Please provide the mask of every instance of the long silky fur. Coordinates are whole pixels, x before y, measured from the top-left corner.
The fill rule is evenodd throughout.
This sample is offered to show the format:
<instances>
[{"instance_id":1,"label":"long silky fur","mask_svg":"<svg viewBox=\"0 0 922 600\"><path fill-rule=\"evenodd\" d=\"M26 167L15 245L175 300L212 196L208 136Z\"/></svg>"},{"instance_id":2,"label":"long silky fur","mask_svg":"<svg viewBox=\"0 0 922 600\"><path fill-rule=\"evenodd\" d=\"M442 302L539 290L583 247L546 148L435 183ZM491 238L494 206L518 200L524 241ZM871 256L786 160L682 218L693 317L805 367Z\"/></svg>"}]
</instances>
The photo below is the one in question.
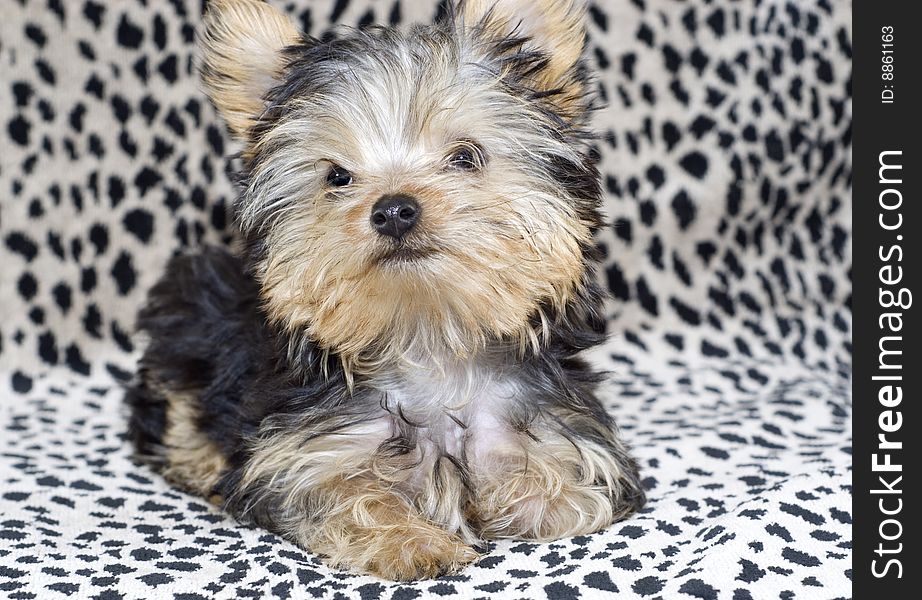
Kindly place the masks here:
<instances>
[{"instance_id":1,"label":"long silky fur","mask_svg":"<svg viewBox=\"0 0 922 600\"><path fill-rule=\"evenodd\" d=\"M572 32L582 18L582 3L539 0L536 6L559 21L556 25L521 27L513 19L518 0L506 0L488 11L480 1L463 2L438 24L401 33L391 29L343 30L327 41L301 37L282 18L265 21L279 56L261 56L269 82L258 114L234 101L255 79L244 69L221 75L222 60L239 55L227 49L248 19L262 19L267 7L253 0L220 0L215 10L232 10L235 21L205 35L205 82L237 135L246 141L236 219L247 243L241 258L215 247L173 258L139 315L138 327L150 340L126 399L132 410L128 432L140 456L183 488L208 497L241 520L255 522L327 557L332 564L396 579L426 578L473 561L484 538L550 539L595 531L638 510L646 501L636 465L594 392L601 377L577 354L604 341L603 295L594 278L598 255L591 237L601 224L599 175L586 123L593 106L587 70L578 59L581 39L543 49L532 42ZM383 102L424 129L439 121L426 107L439 98L403 89L420 72L446 83L453 68L465 72L501 121L485 131L514 158L504 158L485 145L485 160L506 166L508 185L529 196L506 196L506 187L471 193L475 183L424 168L413 183L426 207L456 212L452 199L467 193L475 211L451 213L476 230L464 231L448 220L413 234L457 255L422 275L414 265L379 278L364 261L385 243L353 232L366 219L355 192L323 189L322 164L306 142L328 152L324 135L348 139L352 123L341 123L345 104L357 115ZM413 291L423 308L403 306L392 296L409 293L387 279L432 277ZM488 416L475 403L481 394L509 403ZM456 280L477 272L474 288L454 287ZM368 301L369 281L381 287L381 297ZM468 91L448 88L437 92L462 99ZM347 274L358 291L350 296L341 280ZM379 126L376 115L366 115L365 129ZM492 445L490 428L505 433ZM388 319L366 317L377 309Z\"/></svg>"}]
</instances>

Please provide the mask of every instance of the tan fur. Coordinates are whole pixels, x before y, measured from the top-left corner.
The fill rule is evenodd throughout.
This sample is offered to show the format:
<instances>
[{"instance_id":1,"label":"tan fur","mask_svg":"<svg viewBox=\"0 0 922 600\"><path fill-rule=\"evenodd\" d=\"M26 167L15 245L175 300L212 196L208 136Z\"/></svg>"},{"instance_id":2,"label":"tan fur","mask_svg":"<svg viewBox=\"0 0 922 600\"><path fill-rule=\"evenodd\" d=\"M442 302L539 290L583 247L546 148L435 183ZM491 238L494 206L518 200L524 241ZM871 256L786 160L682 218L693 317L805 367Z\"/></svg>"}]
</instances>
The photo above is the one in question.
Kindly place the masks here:
<instances>
[{"instance_id":1,"label":"tan fur","mask_svg":"<svg viewBox=\"0 0 922 600\"><path fill-rule=\"evenodd\" d=\"M416 476L424 459L418 446L405 455L386 456L377 449L391 434L386 422L348 426L329 432L308 431L264 436L255 448L244 474L243 490L259 482L259 488L279 499L283 513L279 524L290 538L312 551L325 555L329 564L397 580L426 578L457 570L477 557L477 553L450 529L450 522L461 523L460 484L442 489L431 516L414 504Z\"/></svg>"},{"instance_id":2,"label":"tan fur","mask_svg":"<svg viewBox=\"0 0 922 600\"><path fill-rule=\"evenodd\" d=\"M355 91L335 98L303 97L289 107L293 115L247 146L248 157L283 147L283 155L267 156L255 165L240 223L246 230L255 211L264 210L282 197L288 204L265 236L268 255L256 269L270 318L293 331L304 331L324 348L341 354L350 371L369 372L409 354L448 350L458 356L470 356L498 338L523 350L540 345L543 328L529 325L532 316L544 321L540 305L564 306L583 274L581 245L592 244L589 226L578 218L561 190L506 161L508 157L534 152L580 160L569 146L544 135L528 138L532 116L521 102L506 95L500 82L476 65L479 49L474 42L456 48L436 46L422 73L409 58L382 68L367 56L367 72L354 67L329 73L327 77L355 82ZM210 8L204 34L206 81L211 96L238 135L248 129L261 108L260 97L281 66L280 48L296 40L297 32L279 12L256 0L219 0ZM534 4L511 0L488 4L478 0L462 6L471 28L506 35L514 17L527 19L526 30L553 58L535 85L548 88L566 84L582 49L583 2L541 0ZM424 259L402 264L378 263L388 244L369 227L369 211L379 196L407 192L420 200L423 216L412 237L412 247L430 255ZM445 159L460 142L459 133L482 142L492 156L483 173L453 174L445 171ZM355 173L355 189L330 197L323 185L324 173L335 162ZM522 121L514 136L496 125L500 117Z\"/></svg>"},{"instance_id":3,"label":"tan fur","mask_svg":"<svg viewBox=\"0 0 922 600\"><path fill-rule=\"evenodd\" d=\"M166 428L163 438L163 443L168 464L163 473L167 479L185 488L207 497L212 496L214 488L227 467L226 460L217 445L204 434L197 422L198 412L194 405L195 400L192 394L170 392L165 394L167 401Z\"/></svg>"},{"instance_id":4,"label":"tan fur","mask_svg":"<svg viewBox=\"0 0 922 600\"><path fill-rule=\"evenodd\" d=\"M535 335L527 324L543 300L562 307L582 273L582 257L579 242L589 239L588 227L559 207L545 207L557 215L530 214L543 199L520 203L499 195L468 196L464 205L446 201L436 194L417 194L425 216L417 234L419 247L432 249L433 256L420 264L383 266L374 263L376 239L370 233L368 213L372 198L362 201L356 209L309 211L294 215L281 222L269 235L269 256L259 272L269 316L296 330L305 330L323 347L336 349L342 357L360 366L372 355L384 363L414 345L434 350L446 347L461 357L482 349L488 339L507 338L524 347ZM491 233L480 231L475 242L452 221L473 218ZM524 230L526 221L540 219L532 230ZM312 232L321 232L323 237L312 238Z\"/></svg>"},{"instance_id":5,"label":"tan fur","mask_svg":"<svg viewBox=\"0 0 922 600\"><path fill-rule=\"evenodd\" d=\"M204 19L200 42L202 50L203 79L209 95L234 134L243 139L257 117L264 109L262 97L272 86L284 65L281 49L300 41L300 34L287 18L277 10L261 0L210 0Z\"/></svg>"},{"instance_id":6,"label":"tan fur","mask_svg":"<svg viewBox=\"0 0 922 600\"><path fill-rule=\"evenodd\" d=\"M327 556L331 565L369 573L391 580L417 580L455 572L478 557L477 552L455 535L421 517L409 503L397 494L383 487L382 482L353 476L333 481L313 491L311 500L325 508L317 522L297 518L288 529L294 538L314 551Z\"/></svg>"},{"instance_id":7,"label":"tan fur","mask_svg":"<svg viewBox=\"0 0 922 600\"><path fill-rule=\"evenodd\" d=\"M582 438L578 447L558 433L534 429L537 440L522 435L516 444L503 444L489 449L486 457L479 462L491 466L475 473L476 490L469 517L476 525L480 534L486 538L514 538L547 541L599 531L625 515L615 514L614 507L624 504L611 501L620 495L621 470L609 449Z\"/></svg>"},{"instance_id":8,"label":"tan fur","mask_svg":"<svg viewBox=\"0 0 922 600\"><path fill-rule=\"evenodd\" d=\"M586 0L462 0L461 13L467 27L480 27L489 37L500 39L513 35L532 38L525 48L535 48L545 52L548 58L547 66L533 75L532 86L539 91L562 90L554 100L569 116L580 116L579 100L583 95L582 84L573 71L581 56L585 45L585 20Z\"/></svg>"}]
</instances>

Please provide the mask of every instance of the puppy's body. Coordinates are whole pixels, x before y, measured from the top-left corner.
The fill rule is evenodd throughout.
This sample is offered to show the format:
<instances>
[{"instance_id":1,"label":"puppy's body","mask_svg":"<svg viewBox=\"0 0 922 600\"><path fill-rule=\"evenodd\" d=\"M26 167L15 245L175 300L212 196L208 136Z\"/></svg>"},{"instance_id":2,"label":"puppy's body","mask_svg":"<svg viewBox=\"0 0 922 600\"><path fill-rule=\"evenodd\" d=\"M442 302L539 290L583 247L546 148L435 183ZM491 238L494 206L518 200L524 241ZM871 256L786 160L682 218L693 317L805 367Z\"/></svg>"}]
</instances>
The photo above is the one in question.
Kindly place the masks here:
<instances>
[{"instance_id":1,"label":"puppy's body","mask_svg":"<svg viewBox=\"0 0 922 600\"><path fill-rule=\"evenodd\" d=\"M583 18L576 4L537 2L534 20L511 24L518 0L501 1L494 10L468 1L442 23L405 34L381 28L326 42L301 38L276 11L254 0L214 1L205 28L205 76L212 98L245 144L244 192L237 204L238 221L248 245L243 259L215 249L174 259L153 291L138 323L151 339L128 399L133 408L131 432L139 451L179 485L213 499L239 518L252 519L343 566L397 579L425 577L456 568L477 556L472 547L484 539L510 537L545 540L595 531L641 507L644 498L635 467L592 389L599 378L576 354L600 341L600 293L593 281L593 232L598 226L599 185L581 124L589 105L578 59L583 40L565 40Z\"/></svg>"}]
</instances>

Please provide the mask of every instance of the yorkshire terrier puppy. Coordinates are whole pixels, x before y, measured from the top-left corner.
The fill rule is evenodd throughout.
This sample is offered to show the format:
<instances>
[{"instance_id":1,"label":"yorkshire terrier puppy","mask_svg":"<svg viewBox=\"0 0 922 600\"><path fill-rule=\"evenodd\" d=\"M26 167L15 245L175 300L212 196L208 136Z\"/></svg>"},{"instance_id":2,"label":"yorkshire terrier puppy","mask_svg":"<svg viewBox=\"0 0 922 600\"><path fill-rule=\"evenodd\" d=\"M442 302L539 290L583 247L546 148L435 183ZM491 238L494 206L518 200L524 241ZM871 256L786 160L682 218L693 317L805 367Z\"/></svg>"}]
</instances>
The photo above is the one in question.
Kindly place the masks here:
<instances>
[{"instance_id":1,"label":"yorkshire terrier puppy","mask_svg":"<svg viewBox=\"0 0 922 600\"><path fill-rule=\"evenodd\" d=\"M576 355L603 340L602 293L593 278L601 189L586 126L593 102L583 56L585 6L578 0L461 0L435 25L342 31L327 41L302 36L280 12L258 0L210 0L201 36L204 86L233 133L243 141L241 191L234 213L246 246L240 258L217 248L173 259L138 319L150 342L127 398L132 410L130 433L138 452L178 486L211 499L239 519L257 523L328 559L329 564L397 580L425 578L456 570L477 557L484 540L503 538L546 540L595 532L641 508L645 499L636 466L593 390L601 377Z\"/></svg>"}]
</instances>

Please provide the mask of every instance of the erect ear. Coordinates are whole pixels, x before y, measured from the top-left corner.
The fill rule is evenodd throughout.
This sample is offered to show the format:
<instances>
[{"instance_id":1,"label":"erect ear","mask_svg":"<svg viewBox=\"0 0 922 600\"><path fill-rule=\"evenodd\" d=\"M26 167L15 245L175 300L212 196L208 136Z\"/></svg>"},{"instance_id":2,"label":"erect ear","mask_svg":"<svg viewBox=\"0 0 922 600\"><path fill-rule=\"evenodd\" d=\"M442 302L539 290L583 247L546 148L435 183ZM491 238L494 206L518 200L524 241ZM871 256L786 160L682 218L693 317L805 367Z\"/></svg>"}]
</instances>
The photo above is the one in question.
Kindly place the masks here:
<instances>
[{"instance_id":1,"label":"erect ear","mask_svg":"<svg viewBox=\"0 0 922 600\"><path fill-rule=\"evenodd\" d=\"M203 54L202 76L207 93L235 135L243 138L254 123L254 119L264 111L263 96L277 83L285 63L282 51L285 47L298 43L302 36L285 15L262 0L210 0L207 5L200 41Z\"/></svg>"},{"instance_id":2,"label":"erect ear","mask_svg":"<svg viewBox=\"0 0 922 600\"><path fill-rule=\"evenodd\" d=\"M460 0L456 12L462 20L464 29L478 31L497 42L512 37L529 39L522 49L526 51L539 51L545 55L547 63L529 75L529 84L540 92L556 91L557 101L564 106L572 109L585 92L585 80L577 68L584 49L586 37L585 21L586 7L585 0Z\"/></svg>"}]
</instances>

